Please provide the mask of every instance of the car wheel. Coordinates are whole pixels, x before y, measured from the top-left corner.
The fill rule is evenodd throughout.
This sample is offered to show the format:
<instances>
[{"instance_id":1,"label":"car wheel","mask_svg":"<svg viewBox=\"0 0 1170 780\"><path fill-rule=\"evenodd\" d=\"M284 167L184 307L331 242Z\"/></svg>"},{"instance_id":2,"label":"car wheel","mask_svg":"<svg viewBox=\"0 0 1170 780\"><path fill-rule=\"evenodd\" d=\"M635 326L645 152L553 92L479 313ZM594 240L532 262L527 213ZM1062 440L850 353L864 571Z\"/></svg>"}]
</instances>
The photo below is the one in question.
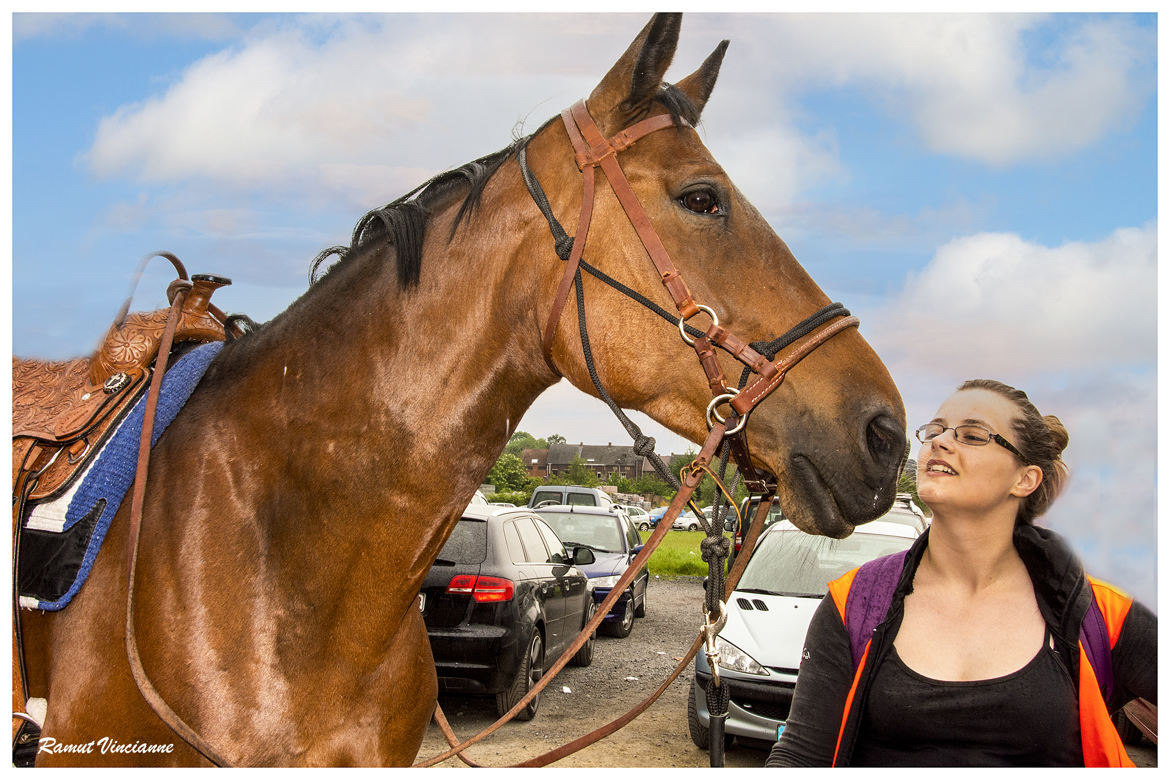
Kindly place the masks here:
<instances>
[{"instance_id":1,"label":"car wheel","mask_svg":"<svg viewBox=\"0 0 1170 780\"><path fill-rule=\"evenodd\" d=\"M644 591L642 600L639 606L635 610L633 615L637 618L646 618L646 603L648 596L648 582L647 587Z\"/></svg>"},{"instance_id":2,"label":"car wheel","mask_svg":"<svg viewBox=\"0 0 1170 780\"><path fill-rule=\"evenodd\" d=\"M700 527L698 523L692 522L687 527L687 531L697 531Z\"/></svg>"},{"instance_id":3,"label":"car wheel","mask_svg":"<svg viewBox=\"0 0 1170 780\"><path fill-rule=\"evenodd\" d=\"M581 647L570 661L570 664L579 667L586 667L590 665L593 659L594 648L596 637L596 630L594 630L587 641ZM594 616L596 612L596 604L591 597L585 613L585 620L582 627L590 621Z\"/></svg>"},{"instance_id":4,"label":"car wheel","mask_svg":"<svg viewBox=\"0 0 1170 780\"><path fill-rule=\"evenodd\" d=\"M702 750L710 750L710 732L708 727L701 724L698 716L696 700L696 696L705 696L705 693L692 678L691 689L688 698L688 730L693 743ZM734 740L734 736L724 733L724 749L730 748Z\"/></svg>"},{"instance_id":5,"label":"car wheel","mask_svg":"<svg viewBox=\"0 0 1170 780\"><path fill-rule=\"evenodd\" d=\"M639 522L637 528L641 531L645 531L650 530L651 527L649 523L645 521Z\"/></svg>"},{"instance_id":6,"label":"car wheel","mask_svg":"<svg viewBox=\"0 0 1170 780\"><path fill-rule=\"evenodd\" d=\"M528 649L521 661L520 667L508 688L495 696L498 716L503 716L539 681L543 673L543 643L539 630L534 629L528 644ZM516 714L515 719L519 721L527 721L533 719L538 709L540 696L538 695Z\"/></svg>"},{"instance_id":7,"label":"car wheel","mask_svg":"<svg viewBox=\"0 0 1170 780\"><path fill-rule=\"evenodd\" d=\"M630 599L626 601L624 610L620 620L607 624L602 624L607 626L607 632L611 635L620 638L628 637L632 630L634 622L635 614L633 595L631 590Z\"/></svg>"}]
</instances>

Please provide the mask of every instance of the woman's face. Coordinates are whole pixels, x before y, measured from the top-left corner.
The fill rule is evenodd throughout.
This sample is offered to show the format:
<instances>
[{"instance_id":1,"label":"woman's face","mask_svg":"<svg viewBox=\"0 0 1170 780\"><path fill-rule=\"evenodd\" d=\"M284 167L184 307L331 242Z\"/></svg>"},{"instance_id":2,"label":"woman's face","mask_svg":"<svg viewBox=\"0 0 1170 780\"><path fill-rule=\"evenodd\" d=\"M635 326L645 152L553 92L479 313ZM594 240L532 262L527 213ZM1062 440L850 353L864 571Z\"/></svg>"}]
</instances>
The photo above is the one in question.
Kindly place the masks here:
<instances>
[{"instance_id":1,"label":"woman's face","mask_svg":"<svg viewBox=\"0 0 1170 780\"><path fill-rule=\"evenodd\" d=\"M1023 465L1013 453L993 440L982 446L958 443L954 430L948 430L920 447L917 464L917 484L920 498L936 513L954 510L986 512L1004 506L1005 501L1015 505L1037 487L1039 469ZM1016 414L1015 404L998 394L982 388L958 391L942 404L933 421L949 428L967 424L979 425L1002 436L1015 446L1019 447L1012 424Z\"/></svg>"}]
</instances>

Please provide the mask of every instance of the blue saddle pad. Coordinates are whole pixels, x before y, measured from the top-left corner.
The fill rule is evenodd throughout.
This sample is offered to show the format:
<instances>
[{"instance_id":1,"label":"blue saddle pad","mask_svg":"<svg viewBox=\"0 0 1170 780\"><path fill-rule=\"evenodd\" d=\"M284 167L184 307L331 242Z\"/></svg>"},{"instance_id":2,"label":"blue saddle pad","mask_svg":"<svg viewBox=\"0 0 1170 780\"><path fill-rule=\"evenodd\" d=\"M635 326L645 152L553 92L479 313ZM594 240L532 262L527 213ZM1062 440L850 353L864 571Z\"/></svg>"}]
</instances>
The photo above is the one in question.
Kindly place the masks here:
<instances>
[{"instance_id":1,"label":"blue saddle pad","mask_svg":"<svg viewBox=\"0 0 1170 780\"><path fill-rule=\"evenodd\" d=\"M18 581L21 606L51 611L60 610L72 600L87 578L111 523L135 477L146 398L145 394L123 421L90 467L71 489L58 499L33 506L22 528ZM152 436L152 447L188 400L212 360L222 350L223 342L213 342L199 346L184 355L167 370L162 383Z\"/></svg>"}]
</instances>

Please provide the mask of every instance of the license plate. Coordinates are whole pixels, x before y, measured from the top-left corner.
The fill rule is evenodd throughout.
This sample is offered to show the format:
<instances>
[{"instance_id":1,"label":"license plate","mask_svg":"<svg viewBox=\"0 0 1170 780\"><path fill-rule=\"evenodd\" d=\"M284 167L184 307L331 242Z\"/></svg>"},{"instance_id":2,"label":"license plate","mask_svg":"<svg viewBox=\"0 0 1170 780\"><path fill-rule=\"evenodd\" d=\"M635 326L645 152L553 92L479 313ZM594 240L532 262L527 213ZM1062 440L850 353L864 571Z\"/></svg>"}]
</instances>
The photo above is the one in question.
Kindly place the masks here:
<instances>
[{"instance_id":1,"label":"license plate","mask_svg":"<svg viewBox=\"0 0 1170 780\"><path fill-rule=\"evenodd\" d=\"M419 607L421 613L425 611L426 593L420 593L418 598L419 600Z\"/></svg>"}]
</instances>

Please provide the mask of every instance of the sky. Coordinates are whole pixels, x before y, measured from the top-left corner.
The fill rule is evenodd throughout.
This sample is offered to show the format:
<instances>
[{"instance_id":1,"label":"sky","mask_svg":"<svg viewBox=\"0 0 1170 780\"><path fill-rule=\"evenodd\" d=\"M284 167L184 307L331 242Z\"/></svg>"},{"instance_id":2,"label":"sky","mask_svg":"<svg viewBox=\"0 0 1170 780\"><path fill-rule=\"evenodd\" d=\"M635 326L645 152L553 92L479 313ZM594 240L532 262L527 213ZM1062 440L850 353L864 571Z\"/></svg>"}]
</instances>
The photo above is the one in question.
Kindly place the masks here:
<instances>
[{"instance_id":1,"label":"sky","mask_svg":"<svg viewBox=\"0 0 1170 780\"><path fill-rule=\"evenodd\" d=\"M700 129L704 142L827 294L861 317L861 332L888 366L904 397L911 429L925 422L962 380L992 377L1026 390L1042 413L1058 415L1070 431L1071 484L1040 523L1064 533L1091 573L1125 588L1155 609L1157 601L1157 20L1154 14L691 14L686 15L670 81L689 73L724 37L732 41ZM229 276L235 284L215 294L219 307L268 321L305 291L311 259L324 247L347 243L356 219L435 174L505 146L589 92L641 28L649 14L14 14L12 18L12 349L15 356L57 359L90 353L130 290L133 271L144 254L165 248L182 258L191 272ZM563 382L543 394L517 427L540 438L557 432L571 442L628 444L628 436L602 404ZM135 309L160 308L169 266L156 260L139 284ZM665 454L698 448L641 415L633 415Z\"/></svg>"}]
</instances>

